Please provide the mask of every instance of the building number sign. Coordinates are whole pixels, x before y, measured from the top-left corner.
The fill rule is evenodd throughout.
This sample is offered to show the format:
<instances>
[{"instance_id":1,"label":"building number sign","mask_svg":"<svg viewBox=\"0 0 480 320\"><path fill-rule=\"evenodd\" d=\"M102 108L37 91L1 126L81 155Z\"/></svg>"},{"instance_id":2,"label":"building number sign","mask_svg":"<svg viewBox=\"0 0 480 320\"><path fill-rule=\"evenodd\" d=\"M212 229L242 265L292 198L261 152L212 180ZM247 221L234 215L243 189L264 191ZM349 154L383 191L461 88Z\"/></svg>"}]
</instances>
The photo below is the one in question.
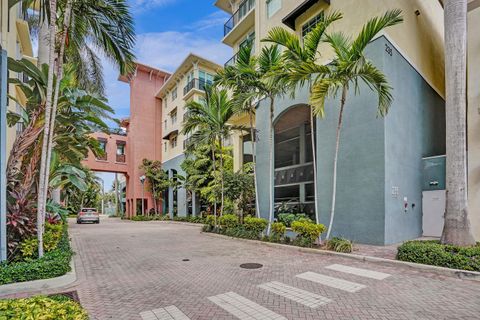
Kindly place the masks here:
<instances>
[{"instance_id":1,"label":"building number sign","mask_svg":"<svg viewBox=\"0 0 480 320\"><path fill-rule=\"evenodd\" d=\"M385 44L385 52L386 52L391 56L393 55L393 51L391 47L387 44Z\"/></svg>"}]
</instances>

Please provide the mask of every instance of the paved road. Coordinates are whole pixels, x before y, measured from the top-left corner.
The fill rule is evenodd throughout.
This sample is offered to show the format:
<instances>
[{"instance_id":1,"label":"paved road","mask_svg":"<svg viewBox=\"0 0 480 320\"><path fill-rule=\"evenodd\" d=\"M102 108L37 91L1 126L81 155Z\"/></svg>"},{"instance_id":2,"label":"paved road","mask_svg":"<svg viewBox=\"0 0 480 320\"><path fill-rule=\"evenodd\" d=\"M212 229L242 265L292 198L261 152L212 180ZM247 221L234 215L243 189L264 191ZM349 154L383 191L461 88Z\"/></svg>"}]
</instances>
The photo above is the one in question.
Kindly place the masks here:
<instances>
[{"instance_id":1,"label":"paved road","mask_svg":"<svg viewBox=\"0 0 480 320\"><path fill-rule=\"evenodd\" d=\"M350 319L480 319L480 282L455 279L417 271L403 267L386 266L342 258L305 253L235 240L215 238L201 233L197 227L159 222L133 222L104 218L99 225L81 225L71 224L71 234L77 254L75 258L79 277L78 293L82 304L86 307L93 319L143 319L147 320L180 319ZM254 270L241 269L238 265L251 262L263 264L263 268ZM368 270L360 272L350 267Z\"/></svg>"}]
</instances>

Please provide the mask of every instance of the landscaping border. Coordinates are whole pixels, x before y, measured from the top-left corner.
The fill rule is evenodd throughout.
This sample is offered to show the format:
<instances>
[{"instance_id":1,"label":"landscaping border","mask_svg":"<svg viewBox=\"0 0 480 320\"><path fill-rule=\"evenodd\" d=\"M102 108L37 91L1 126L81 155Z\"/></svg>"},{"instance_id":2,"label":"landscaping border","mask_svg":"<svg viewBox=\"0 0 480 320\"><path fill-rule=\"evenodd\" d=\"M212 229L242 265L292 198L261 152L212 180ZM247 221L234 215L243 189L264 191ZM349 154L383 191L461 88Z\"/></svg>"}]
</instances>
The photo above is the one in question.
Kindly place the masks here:
<instances>
[{"instance_id":1,"label":"landscaping border","mask_svg":"<svg viewBox=\"0 0 480 320\"><path fill-rule=\"evenodd\" d=\"M415 263L369 256L358 255L349 253L342 253L320 249L308 248L270 242L232 237L219 234L201 231L201 233L214 238L220 238L255 243L277 248L281 248L298 251L300 252L334 256L358 260L366 262L374 262L386 265L401 266L428 271L441 275L461 279L471 280L480 282L480 272L446 268L442 267Z\"/></svg>"}]
</instances>

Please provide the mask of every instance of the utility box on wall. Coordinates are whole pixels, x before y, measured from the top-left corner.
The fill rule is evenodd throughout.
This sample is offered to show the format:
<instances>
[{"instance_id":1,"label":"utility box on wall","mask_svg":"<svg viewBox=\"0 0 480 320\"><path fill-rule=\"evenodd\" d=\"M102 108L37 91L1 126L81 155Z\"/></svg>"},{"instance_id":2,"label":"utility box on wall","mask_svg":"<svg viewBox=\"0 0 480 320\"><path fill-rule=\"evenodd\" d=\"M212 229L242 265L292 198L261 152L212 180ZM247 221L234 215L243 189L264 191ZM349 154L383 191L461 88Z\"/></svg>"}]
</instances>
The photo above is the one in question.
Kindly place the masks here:
<instances>
[{"instance_id":1,"label":"utility box on wall","mask_svg":"<svg viewBox=\"0 0 480 320\"><path fill-rule=\"evenodd\" d=\"M445 187L446 165L446 157L444 156L427 157L423 159L423 183L422 218L423 236L434 237L440 237L443 231L445 207L446 195Z\"/></svg>"}]
</instances>

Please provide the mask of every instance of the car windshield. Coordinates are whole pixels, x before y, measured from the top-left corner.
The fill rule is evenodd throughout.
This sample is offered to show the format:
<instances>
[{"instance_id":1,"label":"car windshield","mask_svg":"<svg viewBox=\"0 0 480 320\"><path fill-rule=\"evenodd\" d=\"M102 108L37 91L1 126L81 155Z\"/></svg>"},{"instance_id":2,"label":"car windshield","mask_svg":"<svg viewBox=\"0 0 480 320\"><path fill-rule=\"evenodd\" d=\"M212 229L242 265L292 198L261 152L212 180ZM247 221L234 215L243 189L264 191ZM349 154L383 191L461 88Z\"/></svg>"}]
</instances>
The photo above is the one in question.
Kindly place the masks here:
<instances>
[{"instance_id":1,"label":"car windshield","mask_svg":"<svg viewBox=\"0 0 480 320\"><path fill-rule=\"evenodd\" d=\"M82 212L96 212L96 209L93 209L90 208L86 209L82 209Z\"/></svg>"}]
</instances>

